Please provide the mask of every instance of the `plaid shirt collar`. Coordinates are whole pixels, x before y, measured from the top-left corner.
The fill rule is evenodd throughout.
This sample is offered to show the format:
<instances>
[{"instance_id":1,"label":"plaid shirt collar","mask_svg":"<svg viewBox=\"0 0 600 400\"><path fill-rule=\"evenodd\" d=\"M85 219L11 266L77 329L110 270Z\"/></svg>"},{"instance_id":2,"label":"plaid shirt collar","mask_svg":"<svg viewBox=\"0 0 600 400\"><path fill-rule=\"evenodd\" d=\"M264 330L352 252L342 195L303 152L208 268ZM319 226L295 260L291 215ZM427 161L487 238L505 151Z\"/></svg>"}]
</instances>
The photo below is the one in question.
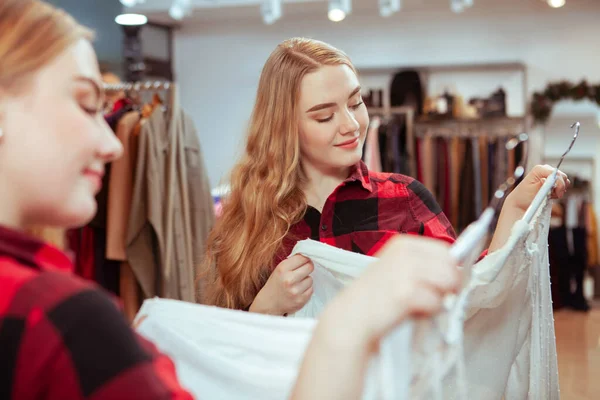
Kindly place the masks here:
<instances>
[{"instance_id":1,"label":"plaid shirt collar","mask_svg":"<svg viewBox=\"0 0 600 400\"><path fill-rule=\"evenodd\" d=\"M72 271L73 267L71 261L65 253L55 247L38 240L23 232L0 225L0 257L6 257L18 260L23 264L36 269L43 269Z\"/></svg>"},{"instance_id":2,"label":"plaid shirt collar","mask_svg":"<svg viewBox=\"0 0 600 400\"><path fill-rule=\"evenodd\" d=\"M373 185L369 176L369 172L366 164L362 161L361 161L352 167L352 171L350 175L344 182L346 183L353 182L357 181L361 183L362 187L366 190L372 193L374 189L373 190Z\"/></svg>"}]
</instances>

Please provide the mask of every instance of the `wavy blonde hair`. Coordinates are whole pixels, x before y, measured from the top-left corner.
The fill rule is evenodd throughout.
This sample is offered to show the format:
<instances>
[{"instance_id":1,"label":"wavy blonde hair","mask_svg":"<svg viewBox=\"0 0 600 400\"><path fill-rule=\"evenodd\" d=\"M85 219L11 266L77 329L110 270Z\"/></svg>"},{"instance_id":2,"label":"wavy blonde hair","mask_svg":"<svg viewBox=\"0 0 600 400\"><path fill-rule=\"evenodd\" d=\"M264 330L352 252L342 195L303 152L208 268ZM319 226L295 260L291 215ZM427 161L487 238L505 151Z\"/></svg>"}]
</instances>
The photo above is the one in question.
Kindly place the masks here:
<instances>
[{"instance_id":1,"label":"wavy blonde hair","mask_svg":"<svg viewBox=\"0 0 600 400\"><path fill-rule=\"evenodd\" d=\"M279 44L269 57L261 73L254 107L248 132L245 153L232 171L230 182L231 192L224 201L222 213L209 237L207 252L199 276L201 283L199 300L204 303L228 308L241 309L248 307L265 283L274 267L273 261L292 225L300 221L307 207L306 199L302 189L305 180L300 161L298 102L301 82L304 76L326 65L346 65L356 72L348 56L341 51L323 42L302 38L293 38Z\"/></svg>"}]
</instances>

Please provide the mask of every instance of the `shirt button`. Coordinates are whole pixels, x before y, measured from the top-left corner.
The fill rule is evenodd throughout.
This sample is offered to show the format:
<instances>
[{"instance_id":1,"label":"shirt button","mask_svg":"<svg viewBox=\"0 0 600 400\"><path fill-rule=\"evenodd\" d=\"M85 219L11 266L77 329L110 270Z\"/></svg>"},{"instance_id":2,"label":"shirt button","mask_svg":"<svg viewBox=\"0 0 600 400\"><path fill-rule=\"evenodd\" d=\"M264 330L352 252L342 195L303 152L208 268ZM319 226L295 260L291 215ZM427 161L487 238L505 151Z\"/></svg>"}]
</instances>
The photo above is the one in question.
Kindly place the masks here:
<instances>
[{"instance_id":1,"label":"shirt button","mask_svg":"<svg viewBox=\"0 0 600 400\"><path fill-rule=\"evenodd\" d=\"M327 225L326 224L322 224L321 229L324 231L328 230L327 229Z\"/></svg>"}]
</instances>

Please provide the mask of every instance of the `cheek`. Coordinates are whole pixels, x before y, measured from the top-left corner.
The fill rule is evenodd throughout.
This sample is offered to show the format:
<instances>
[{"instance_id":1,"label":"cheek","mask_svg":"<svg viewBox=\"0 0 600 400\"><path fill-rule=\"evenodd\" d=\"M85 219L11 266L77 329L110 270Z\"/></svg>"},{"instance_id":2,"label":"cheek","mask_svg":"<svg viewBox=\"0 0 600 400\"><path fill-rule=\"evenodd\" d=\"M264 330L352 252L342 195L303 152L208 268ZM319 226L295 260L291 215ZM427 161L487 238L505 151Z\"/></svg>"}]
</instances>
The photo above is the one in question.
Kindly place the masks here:
<instances>
[{"instance_id":1,"label":"cheek","mask_svg":"<svg viewBox=\"0 0 600 400\"><path fill-rule=\"evenodd\" d=\"M366 135L369 123L369 116L366 107L360 107L362 108L356 112L355 116L356 120L360 126L360 131L361 135Z\"/></svg>"},{"instance_id":2,"label":"cheek","mask_svg":"<svg viewBox=\"0 0 600 400\"><path fill-rule=\"evenodd\" d=\"M336 134L334 129L332 129L333 123L319 123L311 121L301 126L300 136L301 142L301 149L304 151L313 153L317 152L321 152L325 149L329 148L334 140Z\"/></svg>"}]
</instances>

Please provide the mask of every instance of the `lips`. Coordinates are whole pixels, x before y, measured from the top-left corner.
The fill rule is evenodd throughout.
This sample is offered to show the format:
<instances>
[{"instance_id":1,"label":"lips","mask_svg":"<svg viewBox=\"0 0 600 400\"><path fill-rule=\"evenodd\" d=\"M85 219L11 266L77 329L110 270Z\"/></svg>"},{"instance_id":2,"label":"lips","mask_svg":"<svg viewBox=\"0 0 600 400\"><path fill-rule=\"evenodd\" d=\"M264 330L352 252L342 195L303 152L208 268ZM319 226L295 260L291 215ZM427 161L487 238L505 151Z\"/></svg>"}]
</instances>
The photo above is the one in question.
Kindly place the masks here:
<instances>
[{"instance_id":1,"label":"lips","mask_svg":"<svg viewBox=\"0 0 600 400\"><path fill-rule=\"evenodd\" d=\"M94 183L95 187L96 185L96 190L99 191L102 187L102 182L104 175L104 171L89 169L85 169L83 175L87 178Z\"/></svg>"},{"instance_id":2,"label":"lips","mask_svg":"<svg viewBox=\"0 0 600 400\"><path fill-rule=\"evenodd\" d=\"M355 138L349 140L336 145L334 146L338 147L345 146L355 143L357 140L358 142L359 137L355 137Z\"/></svg>"}]
</instances>

